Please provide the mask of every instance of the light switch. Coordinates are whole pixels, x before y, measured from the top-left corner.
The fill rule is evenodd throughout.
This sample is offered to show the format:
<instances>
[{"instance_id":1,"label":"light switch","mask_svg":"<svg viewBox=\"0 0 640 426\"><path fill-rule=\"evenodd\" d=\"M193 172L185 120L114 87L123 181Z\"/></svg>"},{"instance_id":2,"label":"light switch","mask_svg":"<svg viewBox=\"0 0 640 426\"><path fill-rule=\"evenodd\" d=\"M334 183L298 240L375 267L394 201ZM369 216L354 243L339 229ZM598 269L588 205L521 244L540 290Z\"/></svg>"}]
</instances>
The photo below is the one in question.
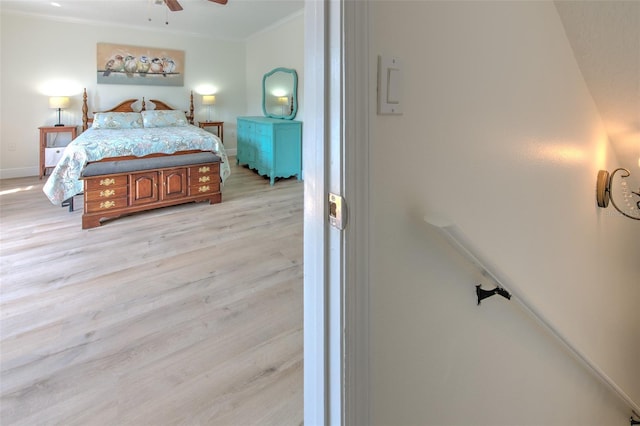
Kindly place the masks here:
<instances>
[{"instance_id":1,"label":"light switch","mask_svg":"<svg viewBox=\"0 0 640 426\"><path fill-rule=\"evenodd\" d=\"M378 59L378 114L402 114L402 67L398 58L385 56L380 55Z\"/></svg>"},{"instance_id":2,"label":"light switch","mask_svg":"<svg viewBox=\"0 0 640 426\"><path fill-rule=\"evenodd\" d=\"M387 103L394 104L399 104L400 100L400 73L399 69L395 68L387 68L388 74L387 97Z\"/></svg>"}]
</instances>

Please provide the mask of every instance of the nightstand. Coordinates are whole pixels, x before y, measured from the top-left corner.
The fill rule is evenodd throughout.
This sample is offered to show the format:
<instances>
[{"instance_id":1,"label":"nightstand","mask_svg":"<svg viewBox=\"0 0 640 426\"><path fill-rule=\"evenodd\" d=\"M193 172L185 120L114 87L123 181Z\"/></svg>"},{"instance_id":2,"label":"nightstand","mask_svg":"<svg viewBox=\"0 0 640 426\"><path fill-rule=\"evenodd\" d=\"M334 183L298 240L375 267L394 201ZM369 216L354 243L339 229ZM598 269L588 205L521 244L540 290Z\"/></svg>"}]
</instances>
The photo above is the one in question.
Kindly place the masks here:
<instances>
[{"instance_id":1,"label":"nightstand","mask_svg":"<svg viewBox=\"0 0 640 426\"><path fill-rule=\"evenodd\" d=\"M71 133L71 141L77 137L77 126L43 126L39 127L40 135L40 157L39 178L42 179L46 173L46 169L55 167L61 157L66 145L57 145L49 144L48 135L50 134L67 133Z\"/></svg>"},{"instance_id":2,"label":"nightstand","mask_svg":"<svg viewBox=\"0 0 640 426\"><path fill-rule=\"evenodd\" d=\"M199 127L203 129L210 126L213 127L217 127L217 135L223 143L223 126L224 122L220 121L205 121L203 122L199 122Z\"/></svg>"}]
</instances>

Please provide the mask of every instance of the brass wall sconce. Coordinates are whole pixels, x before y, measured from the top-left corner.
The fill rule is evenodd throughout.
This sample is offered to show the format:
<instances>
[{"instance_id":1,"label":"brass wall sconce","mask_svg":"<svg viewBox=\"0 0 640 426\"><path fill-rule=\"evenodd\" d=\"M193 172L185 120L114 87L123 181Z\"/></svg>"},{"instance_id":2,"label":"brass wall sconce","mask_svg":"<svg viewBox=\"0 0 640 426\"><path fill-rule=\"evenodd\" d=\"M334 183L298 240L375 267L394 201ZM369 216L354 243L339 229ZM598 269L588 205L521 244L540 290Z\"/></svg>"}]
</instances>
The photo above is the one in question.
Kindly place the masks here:
<instances>
[{"instance_id":1,"label":"brass wall sconce","mask_svg":"<svg viewBox=\"0 0 640 426\"><path fill-rule=\"evenodd\" d=\"M629 170L622 168L617 168L610 174L605 170L600 170L597 175L596 194L597 203L598 207L607 208L610 202L619 213L631 219L640 220L640 188L637 192L629 191L627 183L624 179L630 176ZM623 179L621 183L623 195L627 205L626 212L618 206L613 197L613 179L617 172L621 172L620 177ZM634 196L639 197L637 200ZM634 211L637 215L633 215Z\"/></svg>"}]
</instances>

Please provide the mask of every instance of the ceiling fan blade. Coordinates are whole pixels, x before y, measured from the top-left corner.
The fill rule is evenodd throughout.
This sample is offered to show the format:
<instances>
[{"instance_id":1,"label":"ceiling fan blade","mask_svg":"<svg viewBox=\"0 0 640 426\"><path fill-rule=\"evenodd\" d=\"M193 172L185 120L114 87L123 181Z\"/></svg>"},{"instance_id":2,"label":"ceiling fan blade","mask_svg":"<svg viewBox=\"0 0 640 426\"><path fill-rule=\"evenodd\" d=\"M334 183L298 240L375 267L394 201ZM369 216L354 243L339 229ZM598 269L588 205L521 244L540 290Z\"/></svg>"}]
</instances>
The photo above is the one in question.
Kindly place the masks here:
<instances>
[{"instance_id":1,"label":"ceiling fan blade","mask_svg":"<svg viewBox=\"0 0 640 426\"><path fill-rule=\"evenodd\" d=\"M209 0L209 1L223 5L226 5L228 0Z\"/></svg>"},{"instance_id":2,"label":"ceiling fan blade","mask_svg":"<svg viewBox=\"0 0 640 426\"><path fill-rule=\"evenodd\" d=\"M179 11L183 10L182 6L179 4L178 0L164 0L168 8L172 11Z\"/></svg>"}]
</instances>

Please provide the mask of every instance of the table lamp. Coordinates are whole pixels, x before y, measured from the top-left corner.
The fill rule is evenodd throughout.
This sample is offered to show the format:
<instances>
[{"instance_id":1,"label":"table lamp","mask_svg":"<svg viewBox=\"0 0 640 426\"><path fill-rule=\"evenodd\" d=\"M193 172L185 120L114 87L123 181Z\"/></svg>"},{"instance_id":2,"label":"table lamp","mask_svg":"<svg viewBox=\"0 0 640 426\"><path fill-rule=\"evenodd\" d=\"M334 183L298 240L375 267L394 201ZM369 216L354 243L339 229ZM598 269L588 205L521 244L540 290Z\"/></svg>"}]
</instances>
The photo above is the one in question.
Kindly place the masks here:
<instances>
[{"instance_id":1,"label":"table lamp","mask_svg":"<svg viewBox=\"0 0 640 426\"><path fill-rule=\"evenodd\" d=\"M282 109L282 115L284 116L288 115L286 112L286 110L289 104L289 100L288 96L279 96L277 100L278 100L278 104L281 105Z\"/></svg>"},{"instance_id":2,"label":"table lamp","mask_svg":"<svg viewBox=\"0 0 640 426\"><path fill-rule=\"evenodd\" d=\"M57 109L58 113L58 123L54 127L61 127L65 125L61 123L61 110L69 107L69 98L62 96L58 96L56 97L49 97L49 108Z\"/></svg>"},{"instance_id":3,"label":"table lamp","mask_svg":"<svg viewBox=\"0 0 640 426\"><path fill-rule=\"evenodd\" d=\"M208 118L207 122L211 122L211 109L213 104L214 106L215 102L215 95L203 95L202 98L202 104L207 106L208 110Z\"/></svg>"}]
</instances>

